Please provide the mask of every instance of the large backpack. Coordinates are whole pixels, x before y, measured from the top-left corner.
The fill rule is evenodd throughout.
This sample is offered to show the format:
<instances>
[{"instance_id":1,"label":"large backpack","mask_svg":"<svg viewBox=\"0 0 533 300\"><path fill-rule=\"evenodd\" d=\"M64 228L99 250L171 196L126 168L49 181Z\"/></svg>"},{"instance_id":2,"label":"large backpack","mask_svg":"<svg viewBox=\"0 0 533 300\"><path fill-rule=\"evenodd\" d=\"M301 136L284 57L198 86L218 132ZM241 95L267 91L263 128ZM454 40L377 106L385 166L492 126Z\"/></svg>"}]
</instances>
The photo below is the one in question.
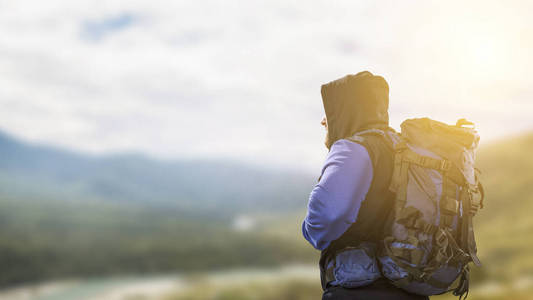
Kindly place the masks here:
<instances>
[{"instance_id":1,"label":"large backpack","mask_svg":"<svg viewBox=\"0 0 533 300\"><path fill-rule=\"evenodd\" d=\"M474 165L474 153L479 141L479 137L472 124L462 119L453 126L425 118L407 120L401 124L401 133L393 142L395 151L394 166L390 189L396 193L395 207L387 223L384 241L378 254L382 274L395 285L409 292L428 296L451 291L452 284L460 275L459 285L454 289L454 294L461 297L468 294L468 262L480 265L478 257L472 224L472 218L483 204L483 189L478 179L478 172Z\"/></svg>"}]
</instances>

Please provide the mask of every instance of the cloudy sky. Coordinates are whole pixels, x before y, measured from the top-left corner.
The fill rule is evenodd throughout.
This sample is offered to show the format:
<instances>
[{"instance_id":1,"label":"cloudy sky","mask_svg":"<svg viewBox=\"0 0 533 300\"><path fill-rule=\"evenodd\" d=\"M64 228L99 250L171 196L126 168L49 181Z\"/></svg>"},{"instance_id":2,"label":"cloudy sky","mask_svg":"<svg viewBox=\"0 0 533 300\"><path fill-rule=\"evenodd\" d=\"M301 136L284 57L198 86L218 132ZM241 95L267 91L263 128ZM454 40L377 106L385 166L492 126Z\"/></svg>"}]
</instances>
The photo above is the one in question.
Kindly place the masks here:
<instances>
[{"instance_id":1,"label":"cloudy sky","mask_svg":"<svg viewBox=\"0 0 533 300\"><path fill-rule=\"evenodd\" d=\"M94 153L134 151L169 159L200 158L226 158L273 166L285 166L318 170L326 152L323 146L323 131L319 124L322 114L320 85L349 73L355 73L365 69L384 76L391 86L391 125L398 129L402 119L427 116L448 122L464 117L475 121L485 143L533 128L533 82L531 78L533 41L533 5L527 1L303 1L281 0L259 1L196 1L34 0L0 0L0 129L27 140Z\"/></svg>"}]
</instances>

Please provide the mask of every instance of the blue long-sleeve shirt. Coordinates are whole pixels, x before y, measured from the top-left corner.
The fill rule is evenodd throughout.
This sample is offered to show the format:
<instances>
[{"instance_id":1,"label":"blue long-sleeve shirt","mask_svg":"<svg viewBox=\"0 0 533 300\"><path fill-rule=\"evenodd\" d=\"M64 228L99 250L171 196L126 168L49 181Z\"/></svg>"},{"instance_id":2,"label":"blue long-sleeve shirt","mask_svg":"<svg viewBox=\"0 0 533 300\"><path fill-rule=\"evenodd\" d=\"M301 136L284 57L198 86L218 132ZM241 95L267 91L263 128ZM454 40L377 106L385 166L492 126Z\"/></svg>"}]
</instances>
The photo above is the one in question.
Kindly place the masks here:
<instances>
[{"instance_id":1,"label":"blue long-sleeve shirt","mask_svg":"<svg viewBox=\"0 0 533 300\"><path fill-rule=\"evenodd\" d=\"M366 196L372 182L373 172L371 160L367 151L362 145L341 138L332 145L322 169L321 178L312 191L310 195L307 214L302 226L303 235L317 250L325 250L331 242L338 238L356 221L360 207Z\"/></svg>"}]
</instances>

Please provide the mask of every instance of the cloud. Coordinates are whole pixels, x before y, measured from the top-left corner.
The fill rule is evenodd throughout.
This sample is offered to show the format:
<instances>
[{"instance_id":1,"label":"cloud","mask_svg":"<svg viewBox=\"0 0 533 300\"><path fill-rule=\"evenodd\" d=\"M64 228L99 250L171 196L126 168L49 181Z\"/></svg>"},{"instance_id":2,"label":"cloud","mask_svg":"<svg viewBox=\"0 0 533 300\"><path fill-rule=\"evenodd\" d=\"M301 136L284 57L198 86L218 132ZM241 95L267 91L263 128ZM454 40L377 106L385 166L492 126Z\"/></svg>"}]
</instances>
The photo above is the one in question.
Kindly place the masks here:
<instances>
[{"instance_id":1,"label":"cloud","mask_svg":"<svg viewBox=\"0 0 533 300\"><path fill-rule=\"evenodd\" d=\"M319 169L325 152L322 142L320 84L365 69L385 76L391 87L391 123L396 129L404 118L427 115L450 123L463 116L476 121L484 140L533 127L529 114L533 109L530 71L533 66L529 56L533 42L529 2L486 3L482 2L396 1L223 1L175 1L61 0L39 1L21 0L0 3L0 106L1 128L28 139L93 152L134 150L168 158L219 157L245 160L261 164Z\"/></svg>"},{"instance_id":2,"label":"cloud","mask_svg":"<svg viewBox=\"0 0 533 300\"><path fill-rule=\"evenodd\" d=\"M132 14L126 13L122 13L115 16L108 17L101 20L87 20L82 23L82 28L81 33L82 37L86 38L93 41L97 41L114 32L119 31L138 22L138 18Z\"/></svg>"}]
</instances>

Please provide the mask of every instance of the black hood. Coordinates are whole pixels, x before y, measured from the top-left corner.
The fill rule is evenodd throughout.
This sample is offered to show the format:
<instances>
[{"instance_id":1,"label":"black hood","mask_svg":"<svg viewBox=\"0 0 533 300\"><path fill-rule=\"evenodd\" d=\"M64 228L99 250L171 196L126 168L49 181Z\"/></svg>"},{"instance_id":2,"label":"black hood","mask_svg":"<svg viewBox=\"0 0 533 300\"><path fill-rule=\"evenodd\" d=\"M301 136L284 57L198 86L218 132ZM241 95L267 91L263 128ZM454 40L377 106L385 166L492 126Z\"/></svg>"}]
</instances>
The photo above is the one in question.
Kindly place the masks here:
<instances>
[{"instance_id":1,"label":"black hood","mask_svg":"<svg viewBox=\"0 0 533 300\"><path fill-rule=\"evenodd\" d=\"M371 128L384 128L388 127L389 119L388 115L389 93L389 86L383 77L374 75L368 71L364 71L354 75L348 75L332 82L322 85L321 90L322 98L327 120L328 132L328 137L326 141L326 145L328 150L334 142L340 139L348 137L359 131Z\"/></svg>"}]
</instances>

